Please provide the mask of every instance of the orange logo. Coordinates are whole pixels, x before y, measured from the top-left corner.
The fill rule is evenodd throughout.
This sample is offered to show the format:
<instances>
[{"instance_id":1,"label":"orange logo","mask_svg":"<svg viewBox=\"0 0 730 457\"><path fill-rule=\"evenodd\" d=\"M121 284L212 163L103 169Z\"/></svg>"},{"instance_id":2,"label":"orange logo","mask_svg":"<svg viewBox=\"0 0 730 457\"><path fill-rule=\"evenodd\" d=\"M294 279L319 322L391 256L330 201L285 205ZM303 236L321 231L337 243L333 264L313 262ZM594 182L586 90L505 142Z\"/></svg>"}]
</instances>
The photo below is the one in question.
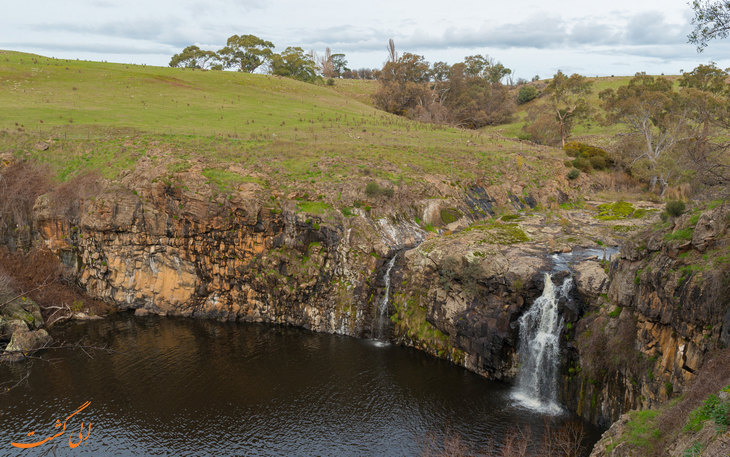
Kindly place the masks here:
<instances>
[{"instance_id":1,"label":"orange logo","mask_svg":"<svg viewBox=\"0 0 730 457\"><path fill-rule=\"evenodd\" d=\"M63 423L59 420L56 421L55 428L62 427L61 431L40 441L32 443L21 443L11 442L12 446L20 448L33 448L44 444L64 434L66 430L67 422L74 416L92 404L88 401L83 404L75 411L67 417ZM84 424L82 421L81 430L78 434L79 441L74 443L72 440L73 436L69 437L69 446L72 450L77 447L89 437L91 428L90 423L88 426L88 430L85 437L83 436L84 428ZM25 436L33 436L36 431L31 431Z\"/></svg>"}]
</instances>

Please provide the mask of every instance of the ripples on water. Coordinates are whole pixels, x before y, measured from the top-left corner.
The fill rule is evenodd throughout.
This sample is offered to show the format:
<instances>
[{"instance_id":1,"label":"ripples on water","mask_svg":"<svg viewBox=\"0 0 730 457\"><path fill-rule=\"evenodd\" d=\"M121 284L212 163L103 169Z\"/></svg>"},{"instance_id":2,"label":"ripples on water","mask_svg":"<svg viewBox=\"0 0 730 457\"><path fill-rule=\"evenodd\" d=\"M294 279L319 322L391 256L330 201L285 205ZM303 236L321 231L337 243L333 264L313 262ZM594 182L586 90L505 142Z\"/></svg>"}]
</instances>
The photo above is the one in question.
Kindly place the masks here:
<instances>
[{"instance_id":1,"label":"ripples on water","mask_svg":"<svg viewBox=\"0 0 730 457\"><path fill-rule=\"evenodd\" d=\"M544 426L544 418L535 412L510 406L510 385L490 382L472 373L414 350L341 336L320 334L292 328L171 318L137 318L124 314L100 321L68 324L55 330L55 338L71 342L82 339L89 345L110 347L114 353L94 352L92 360L78 350L46 354L57 362L35 362L28 383L0 397L0 455L21 455L8 443L37 441L54 433L55 419L63 419L87 400L92 405L69 422L69 432L55 440L58 455L119 455L232 456L237 455L300 456L420 455L430 438L441 439L445 433L459 433L461 441L473 449L482 449L516 427L530 428L538 437ZM88 440L72 452L68 447L68 436L77 436L81 420L93 425ZM0 383L20 374L25 366L0 367ZM24 436L35 429L35 440ZM45 450L49 443L35 450Z\"/></svg>"}]
</instances>

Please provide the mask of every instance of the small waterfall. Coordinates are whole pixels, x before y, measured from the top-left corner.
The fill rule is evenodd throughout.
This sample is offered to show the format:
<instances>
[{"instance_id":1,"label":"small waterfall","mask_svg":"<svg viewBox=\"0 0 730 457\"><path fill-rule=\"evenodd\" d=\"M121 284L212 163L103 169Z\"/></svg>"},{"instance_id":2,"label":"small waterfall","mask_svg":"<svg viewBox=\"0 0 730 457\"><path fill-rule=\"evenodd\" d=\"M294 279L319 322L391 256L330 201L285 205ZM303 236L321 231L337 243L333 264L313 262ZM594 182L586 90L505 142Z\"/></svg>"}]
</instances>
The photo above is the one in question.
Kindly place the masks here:
<instances>
[{"instance_id":1,"label":"small waterfall","mask_svg":"<svg viewBox=\"0 0 730 457\"><path fill-rule=\"evenodd\" d=\"M562 411L557 401L557 382L560 346L560 336L564 322L558 313L558 301L562 297L567 299L573 285L572 278L568 275L560 288L555 287L549 274L545 274L545 282L542 295L536 299L532 306L519 320L519 331L520 343L519 356L521 365L516 387L511 396L524 406L547 413L556 414Z\"/></svg>"},{"instance_id":2,"label":"small waterfall","mask_svg":"<svg viewBox=\"0 0 730 457\"><path fill-rule=\"evenodd\" d=\"M390 260L387 265L384 276L384 282L385 286L384 291L384 295L376 311L375 324L373 327L373 338L379 341L385 340L385 333L388 316L387 315L387 311L388 307L391 281L390 274L398 255L397 253Z\"/></svg>"}]
</instances>

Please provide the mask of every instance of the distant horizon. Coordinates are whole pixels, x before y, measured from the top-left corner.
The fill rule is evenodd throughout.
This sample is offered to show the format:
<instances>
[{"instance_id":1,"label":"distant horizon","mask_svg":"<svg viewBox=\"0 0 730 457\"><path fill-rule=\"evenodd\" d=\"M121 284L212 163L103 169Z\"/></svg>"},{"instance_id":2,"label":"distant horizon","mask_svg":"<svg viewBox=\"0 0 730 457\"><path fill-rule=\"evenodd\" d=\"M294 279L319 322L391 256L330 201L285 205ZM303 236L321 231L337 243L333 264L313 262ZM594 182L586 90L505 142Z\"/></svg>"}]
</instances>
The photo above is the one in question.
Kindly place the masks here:
<instances>
[{"instance_id":1,"label":"distant horizon","mask_svg":"<svg viewBox=\"0 0 730 457\"><path fill-rule=\"evenodd\" d=\"M60 57L29 52L11 49L4 49L0 48L0 53L5 52L14 52L62 61L74 61L94 63L106 63L120 65L128 65L157 68L175 68L168 65L162 65L116 61L77 58L71 57ZM621 78L632 77L641 71L630 74L620 74L602 75L580 74L589 78ZM652 76L658 76L679 77L683 73L679 72L673 73L653 73L643 72ZM192 71L223 71L235 73L239 71L235 69L215 70L205 69L186 69ZM554 74L546 75L540 75L540 80L548 80L553 78ZM257 70L254 74L259 74L263 76L273 76ZM691 71L694 68L681 69L684 71ZM371 68L369 67L356 67L359 68ZM531 81L527 78L522 78L527 79L529 83ZM186 68L179 67L181 70ZM514 78L516 84L517 78ZM337 78L340 79L348 79L346 78Z\"/></svg>"},{"instance_id":2,"label":"distant horizon","mask_svg":"<svg viewBox=\"0 0 730 457\"><path fill-rule=\"evenodd\" d=\"M320 0L303 4L286 0L211 0L203 6L198 0L158 1L130 0L122 5L108 0L71 0L62 4L48 0L8 5L0 22L0 48L59 58L159 66L168 66L171 57L190 44L209 50L219 50L233 34L252 34L273 42L277 53L289 46L296 46L322 54L327 46L335 53L345 53L350 68L380 68L387 59L386 43L392 37L399 53L408 52L421 55L429 62L443 61L453 65L470 55L486 54L513 70L514 79L549 78L559 69L566 73L578 73L588 76L632 75L638 72L653 74L679 74L712 61L722 68L730 67L730 40L715 41L701 54L687 41L692 11L686 0L614 0L609 4L587 5L582 0L524 1L508 3L467 0L454 2L447 8L436 2L408 0L388 2L382 0L344 5Z\"/></svg>"}]
</instances>

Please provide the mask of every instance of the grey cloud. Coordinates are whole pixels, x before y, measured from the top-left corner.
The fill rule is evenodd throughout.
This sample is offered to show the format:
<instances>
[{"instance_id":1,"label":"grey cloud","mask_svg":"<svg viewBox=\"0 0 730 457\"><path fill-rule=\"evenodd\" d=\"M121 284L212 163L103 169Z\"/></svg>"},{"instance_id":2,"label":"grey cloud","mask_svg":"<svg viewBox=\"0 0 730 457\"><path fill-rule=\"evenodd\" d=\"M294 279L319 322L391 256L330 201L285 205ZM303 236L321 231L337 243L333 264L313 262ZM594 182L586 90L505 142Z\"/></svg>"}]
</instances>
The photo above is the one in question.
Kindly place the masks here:
<instances>
[{"instance_id":1,"label":"grey cloud","mask_svg":"<svg viewBox=\"0 0 730 457\"><path fill-rule=\"evenodd\" d=\"M409 34L395 34L380 30L343 26L321 30L304 36L303 42L313 45L331 45L336 42L349 50L367 51L380 50L389 37L393 37L400 49L414 49L423 50L484 47L501 49L518 48L552 49L565 47L624 46L683 44L686 40L684 26L668 23L662 12L655 12L626 17L620 25L593 17L568 22L556 16L531 17L521 22L508 24L485 24L478 28L449 28L440 34L417 32Z\"/></svg>"},{"instance_id":2,"label":"grey cloud","mask_svg":"<svg viewBox=\"0 0 730 457\"><path fill-rule=\"evenodd\" d=\"M626 41L633 45L658 44L682 43L686 42L686 37L687 31L683 27L667 23L664 15L658 12L649 12L636 15L629 20L626 29Z\"/></svg>"},{"instance_id":3,"label":"grey cloud","mask_svg":"<svg viewBox=\"0 0 730 457\"><path fill-rule=\"evenodd\" d=\"M0 48L7 49L37 49L45 51L62 51L85 52L104 54L118 54L122 55L127 54L131 55L160 54L172 54L173 50L168 46L153 43L149 45L136 45L132 44L128 45L121 44L117 45L112 45L101 43L91 43L87 42L79 43L53 43L45 42L41 43L25 42L21 43L17 42L0 42Z\"/></svg>"}]
</instances>

